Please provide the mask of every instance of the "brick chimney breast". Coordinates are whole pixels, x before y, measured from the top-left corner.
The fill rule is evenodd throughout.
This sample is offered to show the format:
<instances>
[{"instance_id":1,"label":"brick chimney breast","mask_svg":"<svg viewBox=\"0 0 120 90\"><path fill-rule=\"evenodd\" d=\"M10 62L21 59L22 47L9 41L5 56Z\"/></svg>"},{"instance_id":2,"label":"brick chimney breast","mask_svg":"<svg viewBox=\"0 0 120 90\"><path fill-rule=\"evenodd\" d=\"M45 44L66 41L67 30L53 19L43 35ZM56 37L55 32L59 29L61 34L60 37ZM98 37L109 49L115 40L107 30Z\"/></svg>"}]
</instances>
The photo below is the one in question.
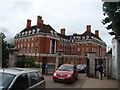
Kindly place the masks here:
<instances>
[{"instance_id":1,"label":"brick chimney breast","mask_svg":"<svg viewBox=\"0 0 120 90\"><path fill-rule=\"evenodd\" d=\"M37 16L37 26L41 25L42 23L43 25L43 21L41 16Z\"/></svg>"},{"instance_id":2,"label":"brick chimney breast","mask_svg":"<svg viewBox=\"0 0 120 90\"><path fill-rule=\"evenodd\" d=\"M95 30L95 35L98 36L99 36L99 30Z\"/></svg>"},{"instance_id":3,"label":"brick chimney breast","mask_svg":"<svg viewBox=\"0 0 120 90\"><path fill-rule=\"evenodd\" d=\"M26 28L29 29L27 28L31 27L31 21L32 20L28 19L27 20Z\"/></svg>"},{"instance_id":4,"label":"brick chimney breast","mask_svg":"<svg viewBox=\"0 0 120 90\"><path fill-rule=\"evenodd\" d=\"M86 28L87 31L91 32L91 25L87 25Z\"/></svg>"},{"instance_id":5,"label":"brick chimney breast","mask_svg":"<svg viewBox=\"0 0 120 90\"><path fill-rule=\"evenodd\" d=\"M61 34L65 35L65 28L64 28L62 29L61 30Z\"/></svg>"}]
</instances>

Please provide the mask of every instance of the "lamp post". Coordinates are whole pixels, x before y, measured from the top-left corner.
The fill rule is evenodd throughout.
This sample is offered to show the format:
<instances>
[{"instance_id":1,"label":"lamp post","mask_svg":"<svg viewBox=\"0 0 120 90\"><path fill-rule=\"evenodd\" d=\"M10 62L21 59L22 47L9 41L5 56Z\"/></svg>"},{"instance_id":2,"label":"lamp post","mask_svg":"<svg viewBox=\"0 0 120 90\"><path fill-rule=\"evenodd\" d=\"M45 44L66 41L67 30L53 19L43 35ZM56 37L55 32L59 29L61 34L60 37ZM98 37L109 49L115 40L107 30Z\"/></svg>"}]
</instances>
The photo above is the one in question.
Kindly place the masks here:
<instances>
[{"instance_id":1,"label":"lamp post","mask_svg":"<svg viewBox=\"0 0 120 90\"><path fill-rule=\"evenodd\" d=\"M0 68L2 68L2 34L0 32Z\"/></svg>"}]
</instances>

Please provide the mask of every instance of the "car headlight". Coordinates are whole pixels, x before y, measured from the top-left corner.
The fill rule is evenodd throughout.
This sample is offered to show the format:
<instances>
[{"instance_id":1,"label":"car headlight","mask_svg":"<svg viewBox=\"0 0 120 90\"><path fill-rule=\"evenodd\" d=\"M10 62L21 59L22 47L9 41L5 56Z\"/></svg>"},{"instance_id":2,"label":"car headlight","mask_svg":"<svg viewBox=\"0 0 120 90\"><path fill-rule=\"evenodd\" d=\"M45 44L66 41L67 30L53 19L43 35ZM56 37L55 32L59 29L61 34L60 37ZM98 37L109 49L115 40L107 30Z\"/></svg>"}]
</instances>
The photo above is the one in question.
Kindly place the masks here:
<instances>
[{"instance_id":1,"label":"car headlight","mask_svg":"<svg viewBox=\"0 0 120 90\"><path fill-rule=\"evenodd\" d=\"M56 73L54 73L53 76L56 76Z\"/></svg>"},{"instance_id":2,"label":"car headlight","mask_svg":"<svg viewBox=\"0 0 120 90\"><path fill-rule=\"evenodd\" d=\"M68 75L67 77L72 77L72 75Z\"/></svg>"}]
</instances>

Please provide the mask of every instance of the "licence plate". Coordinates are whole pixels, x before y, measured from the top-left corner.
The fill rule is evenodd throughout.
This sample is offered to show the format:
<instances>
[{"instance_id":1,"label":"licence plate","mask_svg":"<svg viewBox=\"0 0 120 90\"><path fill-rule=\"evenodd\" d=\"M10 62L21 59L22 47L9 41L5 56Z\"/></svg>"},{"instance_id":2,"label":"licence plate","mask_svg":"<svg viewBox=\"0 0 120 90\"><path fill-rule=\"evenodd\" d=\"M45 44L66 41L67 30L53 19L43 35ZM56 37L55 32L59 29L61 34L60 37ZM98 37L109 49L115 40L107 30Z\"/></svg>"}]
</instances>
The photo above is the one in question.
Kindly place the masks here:
<instances>
[{"instance_id":1,"label":"licence plate","mask_svg":"<svg viewBox=\"0 0 120 90\"><path fill-rule=\"evenodd\" d=\"M57 78L60 79L65 79L63 78Z\"/></svg>"}]
</instances>

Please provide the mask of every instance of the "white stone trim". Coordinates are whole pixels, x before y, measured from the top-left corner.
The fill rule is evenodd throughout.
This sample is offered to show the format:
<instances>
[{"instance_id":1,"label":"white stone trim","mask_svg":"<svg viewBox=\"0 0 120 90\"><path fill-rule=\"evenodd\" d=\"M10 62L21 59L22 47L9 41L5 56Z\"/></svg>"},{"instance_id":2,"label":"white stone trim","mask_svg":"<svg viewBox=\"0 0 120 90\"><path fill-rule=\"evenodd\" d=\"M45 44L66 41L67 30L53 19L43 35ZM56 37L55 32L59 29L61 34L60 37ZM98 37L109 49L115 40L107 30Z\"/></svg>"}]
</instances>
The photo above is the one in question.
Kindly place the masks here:
<instances>
[{"instance_id":1,"label":"white stone trim","mask_svg":"<svg viewBox=\"0 0 120 90\"><path fill-rule=\"evenodd\" d=\"M53 39L58 40L60 40L60 37L58 36L52 35L48 33L43 33L41 32L37 34L33 34L26 36L22 36L15 39L16 40L29 38L36 37L44 37Z\"/></svg>"}]
</instances>

